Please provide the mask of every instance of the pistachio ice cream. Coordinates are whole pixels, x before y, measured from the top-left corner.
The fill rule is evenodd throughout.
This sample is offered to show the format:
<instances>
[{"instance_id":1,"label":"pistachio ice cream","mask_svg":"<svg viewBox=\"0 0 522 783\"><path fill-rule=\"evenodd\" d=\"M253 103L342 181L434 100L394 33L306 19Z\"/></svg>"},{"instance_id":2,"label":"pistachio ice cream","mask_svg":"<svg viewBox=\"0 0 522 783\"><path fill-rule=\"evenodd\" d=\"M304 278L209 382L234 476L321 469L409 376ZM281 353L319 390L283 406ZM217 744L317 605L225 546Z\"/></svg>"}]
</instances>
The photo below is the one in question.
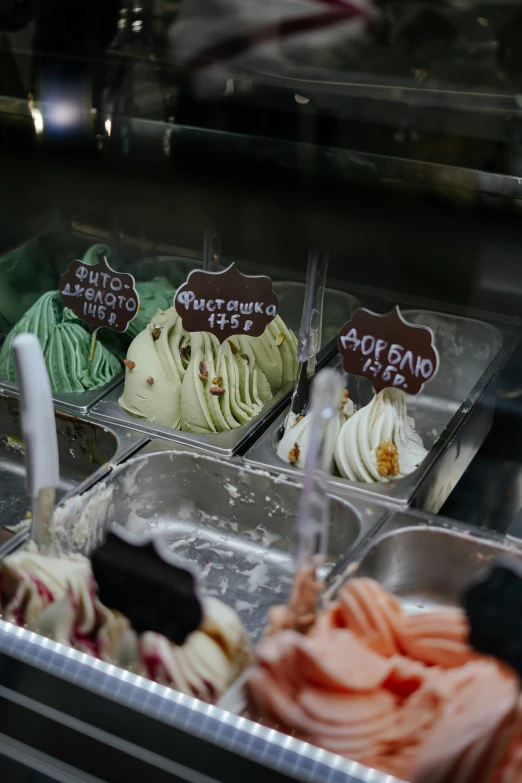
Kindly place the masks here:
<instances>
[{"instance_id":1,"label":"pistachio ice cream","mask_svg":"<svg viewBox=\"0 0 522 783\"><path fill-rule=\"evenodd\" d=\"M159 310L147 327L133 341L127 354L125 388L119 401L122 408L135 417L163 426L199 434L227 431L243 425L259 413L267 402L282 388L295 380L297 369L296 338L278 315L258 338L239 334L220 344L216 337L206 332L186 332L174 307L165 311Z\"/></svg>"}]
</instances>

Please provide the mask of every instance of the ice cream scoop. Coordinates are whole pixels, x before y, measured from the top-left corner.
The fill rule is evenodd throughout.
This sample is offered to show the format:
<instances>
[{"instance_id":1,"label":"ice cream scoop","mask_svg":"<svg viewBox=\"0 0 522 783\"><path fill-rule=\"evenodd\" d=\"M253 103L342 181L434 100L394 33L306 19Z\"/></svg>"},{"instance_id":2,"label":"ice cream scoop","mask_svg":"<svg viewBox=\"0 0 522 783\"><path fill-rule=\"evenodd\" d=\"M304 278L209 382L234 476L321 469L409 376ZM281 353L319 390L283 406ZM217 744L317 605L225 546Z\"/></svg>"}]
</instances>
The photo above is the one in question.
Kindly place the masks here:
<instances>
[{"instance_id":1,"label":"ice cream scoop","mask_svg":"<svg viewBox=\"0 0 522 783\"><path fill-rule=\"evenodd\" d=\"M63 557L47 557L31 551L21 551L5 557L0 566L0 608L3 618L60 642L173 687L182 692L211 702L216 700L249 663L250 657L247 635L237 614L216 598L205 598L203 602L203 621L199 629L190 634L182 646L175 645L163 636L149 631L138 635L124 616L107 608L99 601L89 560L79 554Z\"/></svg>"},{"instance_id":2,"label":"ice cream scoop","mask_svg":"<svg viewBox=\"0 0 522 783\"><path fill-rule=\"evenodd\" d=\"M295 337L278 316L270 323L261 337L257 338L239 335L224 342L220 353L218 339L206 332L187 333L183 330L181 319L173 307L165 311L159 310L145 330L134 339L127 354L125 387L119 403L131 415L163 426L195 433L221 432L239 427L257 415L274 394L294 378L297 366Z\"/></svg>"},{"instance_id":3,"label":"ice cream scoop","mask_svg":"<svg viewBox=\"0 0 522 783\"><path fill-rule=\"evenodd\" d=\"M386 388L376 395L369 404L357 411L342 427L337 438L334 457L336 466L341 476L350 480L368 483L390 481L410 474L418 467L427 454L421 438L415 430L415 424L412 418L407 415L406 400L403 390L392 388Z\"/></svg>"},{"instance_id":4,"label":"ice cream scoop","mask_svg":"<svg viewBox=\"0 0 522 783\"><path fill-rule=\"evenodd\" d=\"M277 447L277 454L282 460L299 468L304 468L308 453L310 434L311 417L309 413L299 418L289 414L294 419L287 422L284 434ZM354 402L349 398L346 389L341 399L339 414L336 421L336 425L332 433L332 439L329 443L329 448L333 457L336 439L344 423L355 413Z\"/></svg>"}]
</instances>

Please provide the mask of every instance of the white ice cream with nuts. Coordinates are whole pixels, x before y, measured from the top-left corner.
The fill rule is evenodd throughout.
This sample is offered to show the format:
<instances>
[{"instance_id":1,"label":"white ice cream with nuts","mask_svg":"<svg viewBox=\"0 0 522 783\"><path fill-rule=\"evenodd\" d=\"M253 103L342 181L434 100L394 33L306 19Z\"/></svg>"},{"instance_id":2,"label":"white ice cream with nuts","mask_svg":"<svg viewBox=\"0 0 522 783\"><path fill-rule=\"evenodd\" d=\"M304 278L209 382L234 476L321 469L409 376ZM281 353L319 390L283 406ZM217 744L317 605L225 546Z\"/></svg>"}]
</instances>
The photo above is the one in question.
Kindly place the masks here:
<instances>
[{"instance_id":1,"label":"white ice cream with nuts","mask_svg":"<svg viewBox=\"0 0 522 783\"><path fill-rule=\"evenodd\" d=\"M427 453L420 436L415 430L415 422L407 413L405 392L394 388L388 388L375 395L369 404L356 411L351 400L344 397L338 419L334 442L331 446L336 473L352 481L368 483L391 481L410 474L420 465ZM307 458L311 417L307 415L296 420L293 426L288 426L277 448L277 454L282 460L300 468L304 467Z\"/></svg>"}]
</instances>

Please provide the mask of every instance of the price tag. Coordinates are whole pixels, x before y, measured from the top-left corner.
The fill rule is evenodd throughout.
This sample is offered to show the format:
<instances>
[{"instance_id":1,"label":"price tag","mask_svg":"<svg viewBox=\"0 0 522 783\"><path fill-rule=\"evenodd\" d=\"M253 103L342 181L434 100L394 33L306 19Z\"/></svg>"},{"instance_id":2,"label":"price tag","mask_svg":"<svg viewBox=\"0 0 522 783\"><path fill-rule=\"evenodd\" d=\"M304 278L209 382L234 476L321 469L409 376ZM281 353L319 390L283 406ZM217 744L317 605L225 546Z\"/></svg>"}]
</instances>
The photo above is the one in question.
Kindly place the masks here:
<instances>
[{"instance_id":1,"label":"price tag","mask_svg":"<svg viewBox=\"0 0 522 783\"><path fill-rule=\"evenodd\" d=\"M72 262L67 272L61 277L59 290L63 301L78 317L86 322L93 332L103 326L118 332L125 332L131 320L137 315L139 308L139 297L136 290L133 275L126 273L118 273L111 268L104 256L96 265L89 265L77 260Z\"/></svg>"},{"instance_id":2,"label":"price tag","mask_svg":"<svg viewBox=\"0 0 522 783\"><path fill-rule=\"evenodd\" d=\"M249 276L241 274L234 263L225 270L220 272L191 271L187 280L177 291L174 300L176 311L182 319L183 328L189 332L204 331L212 333L222 343L232 335L245 334L256 337L261 336L267 326L277 315L279 307L278 299L273 289L272 281L267 276Z\"/></svg>"},{"instance_id":3,"label":"price tag","mask_svg":"<svg viewBox=\"0 0 522 783\"><path fill-rule=\"evenodd\" d=\"M434 343L434 335L430 328L408 323L403 317L398 307L385 315L379 315L362 308L357 310L350 321L343 326L338 337L338 348L343 357L343 367L347 373L368 378L372 382L376 393L387 387L397 387L412 395L420 392L424 384L436 374L439 366L439 355Z\"/></svg>"}]
</instances>

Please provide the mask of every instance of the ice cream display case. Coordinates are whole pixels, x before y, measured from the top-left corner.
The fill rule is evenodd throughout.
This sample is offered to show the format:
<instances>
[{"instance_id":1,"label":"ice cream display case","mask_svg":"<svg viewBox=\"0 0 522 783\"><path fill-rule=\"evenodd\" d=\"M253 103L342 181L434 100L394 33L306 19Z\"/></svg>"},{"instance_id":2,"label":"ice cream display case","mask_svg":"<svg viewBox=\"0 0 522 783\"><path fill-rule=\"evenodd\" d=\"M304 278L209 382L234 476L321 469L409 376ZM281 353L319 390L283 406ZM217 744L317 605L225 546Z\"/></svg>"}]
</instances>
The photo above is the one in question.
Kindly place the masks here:
<instances>
[{"instance_id":1,"label":"ice cream display case","mask_svg":"<svg viewBox=\"0 0 522 783\"><path fill-rule=\"evenodd\" d=\"M522 711L517 675L518 622L507 622L522 574L522 324L519 35L522 17L517 1L438 4L413 0L158 0L79 3L75 19L64 0L5 4L0 9L0 760L0 777L8 782L162 780L227 783L247 777L309 783L521 783ZM22 428L23 391L13 346L28 332L37 335L51 387L60 471L45 546L33 532L30 453ZM481 648L467 599L482 584L484 612L498 636L495 650ZM329 406L314 397L319 376L332 384Z\"/></svg>"}]
</instances>

